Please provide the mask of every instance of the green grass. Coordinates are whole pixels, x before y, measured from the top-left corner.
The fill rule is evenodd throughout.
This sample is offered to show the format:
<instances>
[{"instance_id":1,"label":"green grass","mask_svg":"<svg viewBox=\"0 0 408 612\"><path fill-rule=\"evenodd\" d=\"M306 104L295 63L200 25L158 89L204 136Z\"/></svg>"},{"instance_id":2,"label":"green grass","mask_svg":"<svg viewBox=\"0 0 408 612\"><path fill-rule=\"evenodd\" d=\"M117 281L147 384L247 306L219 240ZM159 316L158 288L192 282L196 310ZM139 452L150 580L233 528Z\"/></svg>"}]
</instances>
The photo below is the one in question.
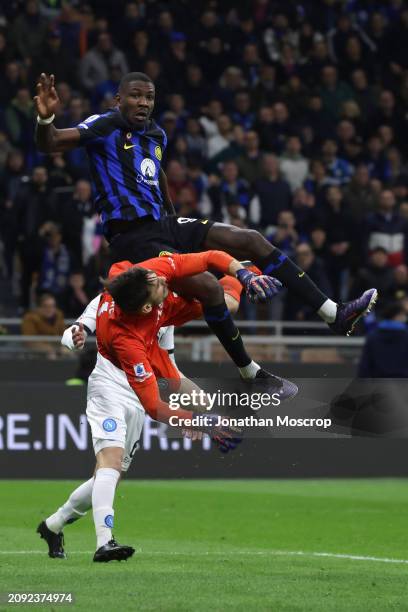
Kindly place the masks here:
<instances>
[{"instance_id":1,"label":"green grass","mask_svg":"<svg viewBox=\"0 0 408 612\"><path fill-rule=\"evenodd\" d=\"M0 591L74 592L75 604L71 606L23 606L18 609L55 610L60 609L113 611L144 610L171 612L196 611L337 611L366 612L408 609L408 564L377 561L289 554L296 551L307 553L322 552L408 560L408 482L403 480L363 480L273 481L130 481L122 483L117 493L115 534L120 542L134 545L138 553L126 563L92 564L95 541L91 514L65 529L66 548L70 555L66 562L47 558L44 542L35 533L36 524L63 502L76 483L70 482L0 481L1 533L0 566ZM40 551L45 553L8 554L10 551ZM13 606L0 605L0 610L10 610Z\"/></svg>"}]
</instances>

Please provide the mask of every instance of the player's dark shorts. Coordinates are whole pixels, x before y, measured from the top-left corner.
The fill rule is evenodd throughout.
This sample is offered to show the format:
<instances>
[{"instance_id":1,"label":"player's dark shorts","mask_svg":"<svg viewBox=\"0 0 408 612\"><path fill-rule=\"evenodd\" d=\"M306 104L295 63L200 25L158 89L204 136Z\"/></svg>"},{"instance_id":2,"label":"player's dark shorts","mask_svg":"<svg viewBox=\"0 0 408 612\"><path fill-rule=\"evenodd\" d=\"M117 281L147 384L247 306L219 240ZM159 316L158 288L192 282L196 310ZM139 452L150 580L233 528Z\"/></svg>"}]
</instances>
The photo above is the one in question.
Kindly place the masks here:
<instances>
[{"instance_id":1,"label":"player's dark shorts","mask_svg":"<svg viewBox=\"0 0 408 612\"><path fill-rule=\"evenodd\" d=\"M139 220L126 231L115 234L110 240L110 246L112 262L127 260L136 263L150 258L157 257L164 251L182 253L200 252L208 232L214 221L172 216L167 216L157 221L150 217L145 217Z\"/></svg>"}]
</instances>

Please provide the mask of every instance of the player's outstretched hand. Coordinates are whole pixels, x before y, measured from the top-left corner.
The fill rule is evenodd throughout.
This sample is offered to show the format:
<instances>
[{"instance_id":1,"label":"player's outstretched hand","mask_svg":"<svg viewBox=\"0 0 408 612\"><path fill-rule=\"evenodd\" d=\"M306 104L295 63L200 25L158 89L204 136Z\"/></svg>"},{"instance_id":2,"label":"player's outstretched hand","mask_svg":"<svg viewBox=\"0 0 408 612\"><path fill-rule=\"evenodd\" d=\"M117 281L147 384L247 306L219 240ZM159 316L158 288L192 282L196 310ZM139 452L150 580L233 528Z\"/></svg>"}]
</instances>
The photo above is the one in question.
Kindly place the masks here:
<instances>
[{"instance_id":1,"label":"player's outstretched hand","mask_svg":"<svg viewBox=\"0 0 408 612\"><path fill-rule=\"evenodd\" d=\"M220 416L216 414L206 414L207 420L206 426L202 428L203 432L208 434L221 452L226 453L233 450L242 442L243 431L240 427L233 426L227 422L227 417L223 417L223 423L219 425Z\"/></svg>"},{"instance_id":2,"label":"player's outstretched hand","mask_svg":"<svg viewBox=\"0 0 408 612\"><path fill-rule=\"evenodd\" d=\"M65 330L61 340L61 344L70 350L81 350L84 346L87 336L82 323L78 323L73 325Z\"/></svg>"},{"instance_id":3,"label":"player's outstretched hand","mask_svg":"<svg viewBox=\"0 0 408 612\"><path fill-rule=\"evenodd\" d=\"M237 271L237 277L245 289L246 294L250 302L266 302L270 300L279 292L282 287L282 283L278 279L265 275L258 275L247 269L242 269Z\"/></svg>"},{"instance_id":4,"label":"player's outstretched hand","mask_svg":"<svg viewBox=\"0 0 408 612\"><path fill-rule=\"evenodd\" d=\"M37 94L34 98L37 112L42 119L46 119L52 116L56 111L59 104L59 98L55 86L55 82L54 75L48 75L43 72L40 76L36 86L36 90Z\"/></svg>"}]
</instances>

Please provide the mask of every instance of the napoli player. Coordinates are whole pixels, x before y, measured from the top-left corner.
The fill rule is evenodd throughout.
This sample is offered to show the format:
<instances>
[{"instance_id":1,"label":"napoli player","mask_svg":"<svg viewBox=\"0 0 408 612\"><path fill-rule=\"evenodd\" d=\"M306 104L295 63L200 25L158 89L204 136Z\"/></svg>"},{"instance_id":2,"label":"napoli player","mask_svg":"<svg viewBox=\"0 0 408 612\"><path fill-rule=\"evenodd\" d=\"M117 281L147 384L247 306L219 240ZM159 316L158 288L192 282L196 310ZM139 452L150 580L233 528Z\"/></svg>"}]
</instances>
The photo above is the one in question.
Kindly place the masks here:
<instances>
[{"instance_id":1,"label":"napoli player","mask_svg":"<svg viewBox=\"0 0 408 612\"><path fill-rule=\"evenodd\" d=\"M105 233L115 261L128 260L135 262L159 255L161 251L189 253L211 249L222 250L241 260L251 260L265 275L272 276L304 300L336 333L349 335L361 317L371 309L377 298L377 289L371 289L355 300L341 304L336 303L323 294L306 273L258 232L211 221L177 217L168 192L166 176L160 165L167 142L165 132L151 119L155 96L155 85L147 75L135 71L123 77L116 98L116 107L101 115L92 116L72 129L56 129L53 122L59 101L54 84L54 76L41 75L37 86L36 107L38 113L36 139L39 150L49 153L65 151L80 146L85 146L90 160L95 206L101 216ZM179 281L178 292L186 297L195 297L202 302L205 319L245 378L262 377L260 368L250 360L239 334L225 306L223 294L213 276L205 274ZM279 290L280 284L272 282L266 290L264 299L270 299Z\"/></svg>"},{"instance_id":2,"label":"napoli player","mask_svg":"<svg viewBox=\"0 0 408 612\"><path fill-rule=\"evenodd\" d=\"M112 536L113 516L113 500L120 473L128 468L143 425L145 411L154 419L165 422L175 415L181 420L193 418L194 414L190 409L171 410L166 402L160 399L156 375L171 380L179 388L182 378L175 364L157 340L158 330L168 324L180 325L201 315L203 310L198 300L185 300L169 290L168 284L180 277L206 270L211 267L230 275L221 280L231 309L238 308L242 284L248 292L258 293L263 291L257 275L254 283L240 283L234 276L243 266L227 254L215 251L188 255L176 255L148 260L137 266L125 261L111 267L107 284L112 294L106 292L92 301L79 320L79 325L84 326L91 332L97 327L98 357L96 366L90 377L88 387L87 410L97 462L95 476L76 489L62 507L40 524L37 531L48 542L50 558L65 558L62 530L66 524L81 517L92 505L97 538L97 548L94 558L96 562L126 559L134 553L133 547L120 545ZM209 434L224 453L236 446L235 432L224 425L216 425L217 415L211 415L210 422L198 430ZM83 330L75 330L70 339L68 329L63 338L64 345L72 349L74 344L80 348L84 340ZM296 394L297 388L293 384L291 393Z\"/></svg>"}]
</instances>

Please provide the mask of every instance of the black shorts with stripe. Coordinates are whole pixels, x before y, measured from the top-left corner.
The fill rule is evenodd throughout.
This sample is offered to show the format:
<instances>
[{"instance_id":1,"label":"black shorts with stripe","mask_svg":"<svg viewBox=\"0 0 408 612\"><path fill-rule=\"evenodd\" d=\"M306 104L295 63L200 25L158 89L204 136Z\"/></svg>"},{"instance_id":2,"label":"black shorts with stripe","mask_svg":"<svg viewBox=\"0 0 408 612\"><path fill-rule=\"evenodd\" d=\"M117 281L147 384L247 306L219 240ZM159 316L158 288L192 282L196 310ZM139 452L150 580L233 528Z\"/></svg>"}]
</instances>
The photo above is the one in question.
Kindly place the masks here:
<instances>
[{"instance_id":1,"label":"black shorts with stripe","mask_svg":"<svg viewBox=\"0 0 408 612\"><path fill-rule=\"evenodd\" d=\"M144 217L130 227L127 231L115 234L110 240L110 247L112 259L112 263L125 260L135 263L159 256L164 251L180 253L200 252L208 232L214 222L206 219L199 219L171 216L167 216L155 221L152 217Z\"/></svg>"}]
</instances>

